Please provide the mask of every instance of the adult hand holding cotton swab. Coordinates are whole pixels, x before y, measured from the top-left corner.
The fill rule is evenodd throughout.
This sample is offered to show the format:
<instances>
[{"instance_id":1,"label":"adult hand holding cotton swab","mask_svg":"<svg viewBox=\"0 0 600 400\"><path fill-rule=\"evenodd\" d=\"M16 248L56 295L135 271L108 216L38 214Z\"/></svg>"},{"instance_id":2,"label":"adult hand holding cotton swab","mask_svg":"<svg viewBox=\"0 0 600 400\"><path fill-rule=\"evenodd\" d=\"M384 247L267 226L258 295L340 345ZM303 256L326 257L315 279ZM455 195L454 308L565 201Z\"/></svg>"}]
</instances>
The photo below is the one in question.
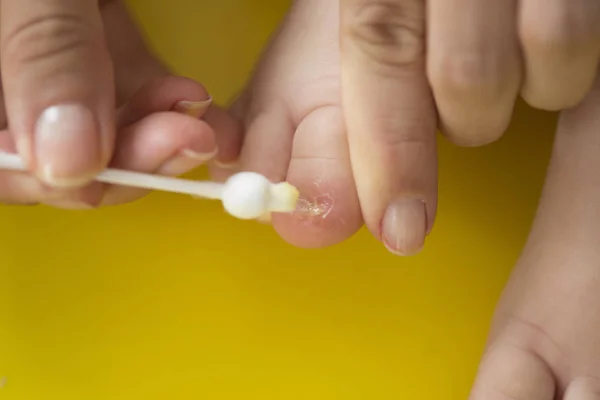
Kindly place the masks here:
<instances>
[{"instance_id":1,"label":"adult hand holding cotton swab","mask_svg":"<svg viewBox=\"0 0 600 400\"><path fill-rule=\"evenodd\" d=\"M104 183L185 194L210 199L221 200L226 212L239 219L256 219L270 213L289 213L295 210L299 195L298 189L286 182L272 183L264 176L251 172L243 172L232 175L225 183L194 181L114 169L107 169L96 176L95 180ZM19 171L28 171L19 155L0 152L0 169Z\"/></svg>"}]
</instances>

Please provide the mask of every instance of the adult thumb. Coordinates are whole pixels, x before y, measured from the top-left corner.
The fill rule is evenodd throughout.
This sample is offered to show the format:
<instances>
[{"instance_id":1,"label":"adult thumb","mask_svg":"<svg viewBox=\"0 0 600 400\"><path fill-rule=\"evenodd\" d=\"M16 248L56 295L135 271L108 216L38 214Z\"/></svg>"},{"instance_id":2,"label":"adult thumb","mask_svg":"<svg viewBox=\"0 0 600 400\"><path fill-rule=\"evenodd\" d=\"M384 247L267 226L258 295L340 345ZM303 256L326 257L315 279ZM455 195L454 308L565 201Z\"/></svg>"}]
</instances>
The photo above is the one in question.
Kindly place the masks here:
<instances>
[{"instance_id":1,"label":"adult thumb","mask_svg":"<svg viewBox=\"0 0 600 400\"><path fill-rule=\"evenodd\" d=\"M105 43L102 21L97 0L0 0L0 58L9 130L13 136L19 152L27 162L31 170L46 184L57 187L77 187L88 183L110 161L115 133L114 120L115 100L112 62Z\"/></svg>"}]
</instances>

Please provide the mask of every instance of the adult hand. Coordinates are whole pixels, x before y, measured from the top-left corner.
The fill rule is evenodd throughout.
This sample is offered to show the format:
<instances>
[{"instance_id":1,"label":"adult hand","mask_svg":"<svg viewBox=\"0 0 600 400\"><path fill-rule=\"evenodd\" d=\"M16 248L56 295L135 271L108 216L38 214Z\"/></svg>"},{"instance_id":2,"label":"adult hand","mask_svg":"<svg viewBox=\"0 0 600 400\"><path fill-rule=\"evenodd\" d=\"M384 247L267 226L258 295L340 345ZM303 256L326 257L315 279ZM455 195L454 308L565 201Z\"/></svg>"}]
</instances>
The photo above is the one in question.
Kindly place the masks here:
<instances>
[{"instance_id":1,"label":"adult hand","mask_svg":"<svg viewBox=\"0 0 600 400\"><path fill-rule=\"evenodd\" d=\"M216 154L215 132L204 122L197 119L207 110L210 98L202 86L185 78L167 78L168 72L148 50L122 2L113 0L0 0L0 33L3 94L0 105L0 130L0 143L2 151L18 151L27 162L33 175L0 171L0 202L15 204L43 203L64 208L120 203L138 198L143 192L90 183L94 176L108 165L140 171L173 175L185 173ZM227 126L228 121L214 108L210 113L218 127ZM171 109L194 116L164 114Z\"/></svg>"},{"instance_id":2,"label":"adult hand","mask_svg":"<svg viewBox=\"0 0 600 400\"><path fill-rule=\"evenodd\" d=\"M487 144L501 137L510 122L515 102L520 92L532 106L548 110L568 108L578 103L590 89L597 71L600 54L600 3L596 0L427 0L341 0L341 25L343 96L354 173L366 223L394 251L409 255L419 250L435 216L437 191L435 139L436 111L443 134L456 144L470 146Z\"/></svg>"},{"instance_id":3,"label":"adult hand","mask_svg":"<svg viewBox=\"0 0 600 400\"><path fill-rule=\"evenodd\" d=\"M104 35L104 25L98 0L1 0L0 5L0 32L2 77L6 115L14 141L21 156L26 160L32 171L45 183L51 186L65 188L79 187L87 183L106 166L111 157L115 136L115 86L112 61Z\"/></svg>"},{"instance_id":4,"label":"adult hand","mask_svg":"<svg viewBox=\"0 0 600 400\"><path fill-rule=\"evenodd\" d=\"M437 197L436 109L425 71L425 0L376 1L372 0L341 0L341 38L342 94L352 167L365 223L374 235L380 238L389 250L400 255L412 255L420 250L435 218Z\"/></svg>"},{"instance_id":5,"label":"adult hand","mask_svg":"<svg viewBox=\"0 0 600 400\"><path fill-rule=\"evenodd\" d=\"M428 0L428 75L434 91L444 133L458 145L481 145L492 142L501 137L510 122L514 104L519 94L533 107L554 111L573 107L587 95L594 82L600 57L600 3L596 0L510 0L506 1L480 0Z\"/></svg>"}]
</instances>

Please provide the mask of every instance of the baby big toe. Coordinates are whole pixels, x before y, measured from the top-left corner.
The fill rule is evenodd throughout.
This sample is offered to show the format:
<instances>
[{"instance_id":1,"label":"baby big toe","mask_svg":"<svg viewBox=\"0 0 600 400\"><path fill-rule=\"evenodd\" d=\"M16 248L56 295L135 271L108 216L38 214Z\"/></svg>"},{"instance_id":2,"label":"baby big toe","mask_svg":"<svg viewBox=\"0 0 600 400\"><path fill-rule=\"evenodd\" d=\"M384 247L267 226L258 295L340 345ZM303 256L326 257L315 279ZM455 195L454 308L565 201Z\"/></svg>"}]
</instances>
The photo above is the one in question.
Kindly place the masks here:
<instances>
[{"instance_id":1,"label":"baby big toe","mask_svg":"<svg viewBox=\"0 0 600 400\"><path fill-rule=\"evenodd\" d=\"M340 108L331 106L317 109L303 119L297 128L294 138L292 155L286 180L299 189L300 197L296 212L289 215L273 215L274 226L283 239L296 246L308 248L324 247L342 242L356 233L363 223L348 154L346 137Z\"/></svg>"}]
</instances>

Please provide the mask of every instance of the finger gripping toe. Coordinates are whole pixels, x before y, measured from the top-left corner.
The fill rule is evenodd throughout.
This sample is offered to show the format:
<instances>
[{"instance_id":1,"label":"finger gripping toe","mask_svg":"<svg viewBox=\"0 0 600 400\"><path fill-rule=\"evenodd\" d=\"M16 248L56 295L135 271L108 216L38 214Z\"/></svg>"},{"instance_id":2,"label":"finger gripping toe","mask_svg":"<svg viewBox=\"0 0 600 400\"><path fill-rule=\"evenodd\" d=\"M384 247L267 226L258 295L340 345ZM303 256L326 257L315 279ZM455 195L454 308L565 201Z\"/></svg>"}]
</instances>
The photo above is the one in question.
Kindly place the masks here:
<instances>
[{"instance_id":1,"label":"finger gripping toe","mask_svg":"<svg viewBox=\"0 0 600 400\"><path fill-rule=\"evenodd\" d=\"M397 71L402 71L422 61L425 49L425 41L424 2L420 0L409 0L399 1L381 0L375 1L371 0L359 6L349 17L346 28L352 43L369 59L380 66L384 72Z\"/></svg>"}]
</instances>

